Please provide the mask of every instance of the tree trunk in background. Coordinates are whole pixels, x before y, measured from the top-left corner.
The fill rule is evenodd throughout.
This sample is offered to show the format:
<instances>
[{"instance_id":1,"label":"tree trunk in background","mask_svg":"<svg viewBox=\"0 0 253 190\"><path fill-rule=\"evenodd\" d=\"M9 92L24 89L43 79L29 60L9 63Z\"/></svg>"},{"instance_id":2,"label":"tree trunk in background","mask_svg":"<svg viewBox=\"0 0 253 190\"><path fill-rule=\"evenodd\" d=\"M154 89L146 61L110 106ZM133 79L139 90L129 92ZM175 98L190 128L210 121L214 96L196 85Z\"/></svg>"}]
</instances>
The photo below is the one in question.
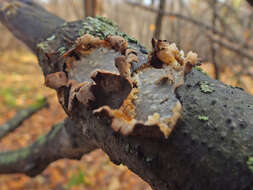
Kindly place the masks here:
<instances>
[{"instance_id":1,"label":"tree trunk in background","mask_svg":"<svg viewBox=\"0 0 253 190\"><path fill-rule=\"evenodd\" d=\"M155 31L153 37L158 39L160 38L162 25L163 13L165 10L165 8L166 0L160 0L159 3L159 11L156 18L155 27L156 25Z\"/></svg>"},{"instance_id":2,"label":"tree trunk in background","mask_svg":"<svg viewBox=\"0 0 253 190\"><path fill-rule=\"evenodd\" d=\"M217 79L219 79L219 69L216 59L216 44L211 40L210 39L211 45L211 60L214 67L215 77ZM214 36L216 33L214 29L215 28L216 28L217 12L217 0L213 0L211 1L212 11L212 25L213 29L212 32Z\"/></svg>"},{"instance_id":3,"label":"tree trunk in background","mask_svg":"<svg viewBox=\"0 0 253 190\"><path fill-rule=\"evenodd\" d=\"M152 0L151 2L151 6L154 7L155 0Z\"/></svg>"},{"instance_id":4,"label":"tree trunk in background","mask_svg":"<svg viewBox=\"0 0 253 190\"><path fill-rule=\"evenodd\" d=\"M252 6L253 6L253 0L247 0L248 3Z\"/></svg>"},{"instance_id":5,"label":"tree trunk in background","mask_svg":"<svg viewBox=\"0 0 253 190\"><path fill-rule=\"evenodd\" d=\"M101 15L102 13L102 0L85 0L83 1L84 9L84 16L87 17L89 16L94 17L97 15Z\"/></svg>"}]
</instances>

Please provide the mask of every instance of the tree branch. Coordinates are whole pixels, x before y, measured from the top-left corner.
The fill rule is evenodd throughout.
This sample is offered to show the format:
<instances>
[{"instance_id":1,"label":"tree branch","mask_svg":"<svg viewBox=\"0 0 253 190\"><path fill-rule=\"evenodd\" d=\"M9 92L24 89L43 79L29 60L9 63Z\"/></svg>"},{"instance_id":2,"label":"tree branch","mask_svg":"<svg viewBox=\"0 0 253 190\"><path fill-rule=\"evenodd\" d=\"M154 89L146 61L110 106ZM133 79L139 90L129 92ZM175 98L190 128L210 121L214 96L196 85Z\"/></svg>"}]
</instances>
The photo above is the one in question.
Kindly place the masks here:
<instances>
[{"instance_id":1,"label":"tree branch","mask_svg":"<svg viewBox=\"0 0 253 190\"><path fill-rule=\"evenodd\" d=\"M13 131L20 126L23 122L25 120L30 117L37 112L43 108L49 105L46 99L44 98L40 100L39 100L35 103L32 105L28 107L18 111L15 116L2 125L0 127L0 140L8 134Z\"/></svg>"},{"instance_id":2,"label":"tree branch","mask_svg":"<svg viewBox=\"0 0 253 190\"><path fill-rule=\"evenodd\" d=\"M5 152L0 153L0 174L23 173L29 176L34 176L41 173L50 163L62 158L79 159L81 158L83 154L89 153L95 149L95 146L85 140L82 142L83 146L81 147L76 147L76 141L68 132L67 128L71 128L74 123L70 119L66 119L63 123L59 123L53 126L50 132L43 136L40 136L33 144L29 146L15 151Z\"/></svg>"},{"instance_id":3,"label":"tree branch","mask_svg":"<svg viewBox=\"0 0 253 190\"><path fill-rule=\"evenodd\" d=\"M215 43L219 44L221 46L226 48L227 49L232 51L241 56L250 60L253 60L253 56L245 51L243 51L243 48L242 50L240 44L239 46L233 45L235 44L230 44L221 39L219 39L216 37L210 34L206 33L207 37L209 38Z\"/></svg>"},{"instance_id":4,"label":"tree branch","mask_svg":"<svg viewBox=\"0 0 253 190\"><path fill-rule=\"evenodd\" d=\"M54 38L46 39L38 45L38 57L43 71L50 83L50 75L52 80L62 79L50 87L56 87L60 103L72 119L75 125L66 125L63 134L57 133L58 142L66 140L66 134L70 139L62 148L56 147L57 143L53 141L48 148L50 154L54 155L54 159L63 156L77 156L71 151L80 150L77 155L81 155L88 143L89 150L99 147L104 150L115 164L124 164L145 180L155 189L182 189L207 190L220 189L241 190L250 189L253 185L253 176L247 164L248 159L253 155L253 108L253 97L240 89L225 85L195 70L186 75L184 85L177 89L175 95L171 90L171 86L166 84L153 88L155 80L164 70L163 68L158 69L152 68L152 76L145 78L144 76L151 68L138 72L141 66L146 63L148 58L147 51L132 38L118 31L114 24L107 20L101 19L88 18L83 21L68 23L57 28L54 33ZM114 122L112 127L113 110L109 114L106 106L110 106L117 113L119 107L128 102L128 90L135 86L130 85L126 78L122 79L122 75L110 73L118 71L114 65L120 66L120 62L115 63L115 59L121 61L125 57L119 57L120 52L94 48L88 56L82 56L80 52L76 52L72 49L76 39L85 32L103 38L106 34L123 36L128 41L130 49L134 49L139 61L131 66L131 75L137 75L136 84L138 91L135 101L137 120L143 121L157 111L162 116L167 116L172 105L179 100L182 105L183 111L174 131L167 139L161 137L159 133L152 133L152 129L157 130L156 126L146 126L141 133L138 129L143 125L137 125L136 133L129 136L122 135L122 131L116 132L117 127L130 126L125 124ZM17 170L7 170L13 166L9 164L5 171L20 172ZM161 97L165 98L169 93L172 97L158 101ZM95 69L105 70L108 72L93 72ZM89 84L93 85L93 92L89 91ZM38 155L38 160L42 159L44 155ZM59 149L61 154L55 153ZM22 160L27 160L25 155ZM75 60L73 65L70 61ZM89 77L92 72L92 79ZM34 175L39 172L29 174Z\"/></svg>"},{"instance_id":5,"label":"tree branch","mask_svg":"<svg viewBox=\"0 0 253 190\"><path fill-rule=\"evenodd\" d=\"M188 16L182 15L181 13L171 12L164 11L163 14L165 16L172 16L177 18L180 19L184 20L193 24L197 26L205 29L209 31L214 31L216 35L220 36L220 37L224 38L232 43L240 43L240 41L236 40L236 38L229 36L215 28L207 24L195 19ZM154 8L145 6L138 3L135 3L127 1L126 3L132 6L135 6L151 12L156 13L160 11ZM246 48L253 48L253 47L246 43L242 44L241 43L241 47Z\"/></svg>"},{"instance_id":6,"label":"tree branch","mask_svg":"<svg viewBox=\"0 0 253 190\"><path fill-rule=\"evenodd\" d=\"M36 44L42 39L48 36L54 31L56 27L64 23L64 20L48 12L44 9L35 3L31 0L0 0L0 20L14 35L17 38L23 42L35 53L36 48Z\"/></svg>"}]
</instances>

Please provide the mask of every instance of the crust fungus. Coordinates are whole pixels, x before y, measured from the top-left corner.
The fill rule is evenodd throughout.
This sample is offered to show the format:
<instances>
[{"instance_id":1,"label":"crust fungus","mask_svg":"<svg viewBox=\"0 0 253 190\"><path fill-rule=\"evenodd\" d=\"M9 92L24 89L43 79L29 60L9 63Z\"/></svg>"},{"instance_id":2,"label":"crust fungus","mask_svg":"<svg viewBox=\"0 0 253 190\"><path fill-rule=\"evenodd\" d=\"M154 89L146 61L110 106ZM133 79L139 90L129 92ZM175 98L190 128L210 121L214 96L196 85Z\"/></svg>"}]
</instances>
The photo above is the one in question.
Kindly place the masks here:
<instances>
[{"instance_id":1,"label":"crust fungus","mask_svg":"<svg viewBox=\"0 0 253 190\"><path fill-rule=\"evenodd\" d=\"M65 63L67 68L65 72L60 72L48 75L46 79L46 85L52 88L57 89L64 86L68 87L69 95L67 100L62 97L58 98L67 102L67 110L71 113L73 108L72 103L74 98L86 108L92 110L95 115L98 115L110 121L110 125L114 131L121 133L123 135L135 135L153 138L168 138L180 117L182 109L182 105L176 97L175 92L176 88L184 84L184 75L190 71L197 60L197 54L189 52L185 59L183 51L179 51L175 44L170 44L166 41L156 40L152 39L153 51L149 57L149 61L132 74L131 71L131 66L133 62L138 62L137 51L128 48L128 42L123 38L119 36L108 36L103 40L88 34L86 34L76 40L75 47L71 49L64 54ZM91 78L94 82L81 81L81 83L71 79L70 71L79 64L72 55L79 54L85 57L91 54L95 48L105 48L112 49L121 54L114 58L114 65L117 69L117 73L101 69L92 72Z\"/></svg>"},{"instance_id":2,"label":"crust fungus","mask_svg":"<svg viewBox=\"0 0 253 190\"><path fill-rule=\"evenodd\" d=\"M111 48L116 50L117 51L121 52L123 55L124 53L128 47L128 43L125 39L120 36L107 36L105 40L106 41L110 44Z\"/></svg>"},{"instance_id":3,"label":"crust fungus","mask_svg":"<svg viewBox=\"0 0 253 190\"><path fill-rule=\"evenodd\" d=\"M54 73L47 75L45 81L45 85L50 88L55 89L55 90L61 88L59 87L66 86L68 82L68 80L66 74L67 73L61 72L58 72Z\"/></svg>"},{"instance_id":4,"label":"crust fungus","mask_svg":"<svg viewBox=\"0 0 253 190\"><path fill-rule=\"evenodd\" d=\"M173 69L174 86L174 90L177 90L176 89L184 84L184 75L190 72L192 68L196 65L198 58L197 54L192 52L192 51L188 52L187 56L185 58L183 50L179 51L175 44L175 43L170 44L166 41L152 39L153 52L150 55L150 59L149 57L150 63L151 65L156 68L163 68L168 67L172 69Z\"/></svg>"},{"instance_id":5,"label":"crust fungus","mask_svg":"<svg viewBox=\"0 0 253 190\"><path fill-rule=\"evenodd\" d=\"M75 42L74 47L69 50L65 53L64 52L63 57L71 56L71 53L76 52L77 52L85 56L89 55L92 51L94 48L103 47L107 46L107 43L103 40L101 40L97 37L95 37L89 34L84 34L84 35L78 38Z\"/></svg>"},{"instance_id":6,"label":"crust fungus","mask_svg":"<svg viewBox=\"0 0 253 190\"><path fill-rule=\"evenodd\" d=\"M115 65L117 68L119 72L122 77L129 78L131 73L130 74L130 70L131 66L127 60L128 59L124 56L120 56L116 58L115 59Z\"/></svg>"},{"instance_id":7,"label":"crust fungus","mask_svg":"<svg viewBox=\"0 0 253 190\"><path fill-rule=\"evenodd\" d=\"M68 106L68 111L71 111L72 109L72 103L74 99L75 98L87 108L88 108L91 103L91 102L95 100L95 98L92 92L91 91L91 86L94 84L87 82L80 83L74 82L74 83L72 82L69 95Z\"/></svg>"},{"instance_id":8,"label":"crust fungus","mask_svg":"<svg viewBox=\"0 0 253 190\"><path fill-rule=\"evenodd\" d=\"M154 40L152 41L154 49L150 56L150 62L136 72L133 77L130 77L131 82L136 84L137 88L132 88L131 92L124 101L119 109L114 109L109 106L103 106L95 110L94 113L101 116L106 117L111 120L111 126L114 130L124 135L138 135L148 137L163 137L168 138L181 115L182 108L181 104L175 95L175 89L184 84L184 75L190 71L197 59L197 54L189 52L185 59L183 51L178 50L175 44L169 44L168 42L159 40ZM115 63L122 77L128 78L129 76L129 66L126 57L135 56L137 55L129 50L125 50L125 57L121 56L115 59Z\"/></svg>"}]
</instances>

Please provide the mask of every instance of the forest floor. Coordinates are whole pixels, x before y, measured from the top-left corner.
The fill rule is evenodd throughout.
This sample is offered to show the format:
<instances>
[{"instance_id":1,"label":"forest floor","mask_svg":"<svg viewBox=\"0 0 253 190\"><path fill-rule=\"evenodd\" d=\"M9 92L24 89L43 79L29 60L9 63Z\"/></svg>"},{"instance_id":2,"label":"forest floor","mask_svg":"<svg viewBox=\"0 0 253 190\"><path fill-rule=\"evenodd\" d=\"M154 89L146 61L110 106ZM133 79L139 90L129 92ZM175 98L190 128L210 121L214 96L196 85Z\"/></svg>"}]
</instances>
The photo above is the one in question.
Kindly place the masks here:
<instances>
[{"instance_id":1,"label":"forest floor","mask_svg":"<svg viewBox=\"0 0 253 190\"><path fill-rule=\"evenodd\" d=\"M17 110L35 102L39 98L47 96L50 106L43 109L28 119L14 132L3 138L0 142L0 151L14 150L32 143L37 137L49 131L51 126L62 120L66 117L58 102L54 91L44 86L44 78L38 65L36 57L27 50L17 51L5 51L0 53L0 79L1 83L0 88L0 125L13 117ZM22 174L6 175L0 175L0 189L3 190L92 190L151 190L148 184L130 171L124 165L116 166L110 162L108 158L101 150L97 150L88 155L83 156L82 161L76 161L64 159L53 163L41 174L34 178L29 178ZM228 70L224 70L220 80L231 85L238 85L233 74ZM245 77L244 81L248 92L253 93L253 81ZM214 75L211 63L201 66L210 76Z\"/></svg>"},{"instance_id":2,"label":"forest floor","mask_svg":"<svg viewBox=\"0 0 253 190\"><path fill-rule=\"evenodd\" d=\"M39 136L49 131L51 126L62 120L66 117L58 102L54 91L44 86L44 79L41 71L37 63L36 57L27 50L21 51L8 51L0 53L0 79L1 83L0 88L0 125L13 117L17 110L35 102L38 98L47 97L50 105L49 108L45 108L38 112L24 122L17 130L5 137L0 142L0 152L9 150L13 150L30 144ZM22 174L0 175L0 189L3 190L151 190L148 184L130 171L124 165L116 166L110 162L108 157L100 150L98 150L82 157L81 161L76 161L64 159L53 163L41 174L34 178L29 178Z\"/></svg>"}]
</instances>

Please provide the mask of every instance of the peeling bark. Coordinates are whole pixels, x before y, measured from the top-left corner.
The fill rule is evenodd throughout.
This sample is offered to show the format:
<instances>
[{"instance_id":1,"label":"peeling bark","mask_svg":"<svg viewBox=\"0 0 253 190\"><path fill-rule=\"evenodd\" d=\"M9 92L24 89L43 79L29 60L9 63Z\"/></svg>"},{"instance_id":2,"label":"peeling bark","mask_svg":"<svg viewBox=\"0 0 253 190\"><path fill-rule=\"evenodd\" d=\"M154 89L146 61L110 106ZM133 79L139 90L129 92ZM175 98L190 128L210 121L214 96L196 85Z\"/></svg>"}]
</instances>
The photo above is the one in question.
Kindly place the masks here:
<instances>
[{"instance_id":1,"label":"peeling bark","mask_svg":"<svg viewBox=\"0 0 253 190\"><path fill-rule=\"evenodd\" d=\"M184 84L176 89L175 94L172 89L165 93L154 88L147 87L152 95L163 96L167 94L172 95L173 103L180 101L182 108L182 114L170 136L166 139L162 137L147 137L143 135L133 136L124 136L111 128L112 121L103 115L94 115L94 110L106 105L113 109L118 109L123 105L123 101L131 91L125 72L119 72L115 66L115 58L127 55L126 48L121 49L121 45L111 49L102 47L94 49L84 56L80 51L72 51L73 46L78 38L88 31L92 35L98 37L102 40L108 35L115 36L120 36L127 40L129 49L134 49L139 61L131 62L130 77L148 62L147 51L130 37L118 31L115 25L105 20L88 18L83 21L68 23L57 28L52 37L37 45L37 53L44 76L58 72L65 72L70 83L55 86L61 104L76 126L67 125L65 135L69 136L71 146L67 146L68 155L64 154L60 156L70 158L74 155L73 150L80 150L82 154L86 152L82 148L91 147L88 152L95 148L101 148L115 164L124 164L145 180L155 189L211 189L218 189L244 190L253 188L253 175L247 165L248 158L253 155L253 117L253 97L240 89L225 85L218 81L214 80L194 69L185 76ZM70 92L74 80L76 84L88 84L100 87L90 92L98 101L89 103L85 106L87 99L81 102L77 95ZM153 114L151 106L140 108L140 116ZM68 57L73 58L69 63L74 60L73 67L66 69L68 59L62 55L70 50ZM122 90L116 91L109 82L115 82L122 80L127 82L121 86L122 81L117 84ZM161 111L164 104L155 103L156 110ZM139 97L145 101L149 98L143 94ZM113 81L107 82L108 76L114 77ZM154 82L152 77L148 77L147 82ZM150 71L155 73L159 71L159 67ZM81 87L72 91L78 93ZM201 116L205 116L206 120L200 120ZM93 72L95 68L101 71ZM71 100L71 110L68 109ZM113 92L121 92L121 95ZM84 93L88 91L85 87ZM117 120L114 125L117 126Z\"/></svg>"}]
</instances>

